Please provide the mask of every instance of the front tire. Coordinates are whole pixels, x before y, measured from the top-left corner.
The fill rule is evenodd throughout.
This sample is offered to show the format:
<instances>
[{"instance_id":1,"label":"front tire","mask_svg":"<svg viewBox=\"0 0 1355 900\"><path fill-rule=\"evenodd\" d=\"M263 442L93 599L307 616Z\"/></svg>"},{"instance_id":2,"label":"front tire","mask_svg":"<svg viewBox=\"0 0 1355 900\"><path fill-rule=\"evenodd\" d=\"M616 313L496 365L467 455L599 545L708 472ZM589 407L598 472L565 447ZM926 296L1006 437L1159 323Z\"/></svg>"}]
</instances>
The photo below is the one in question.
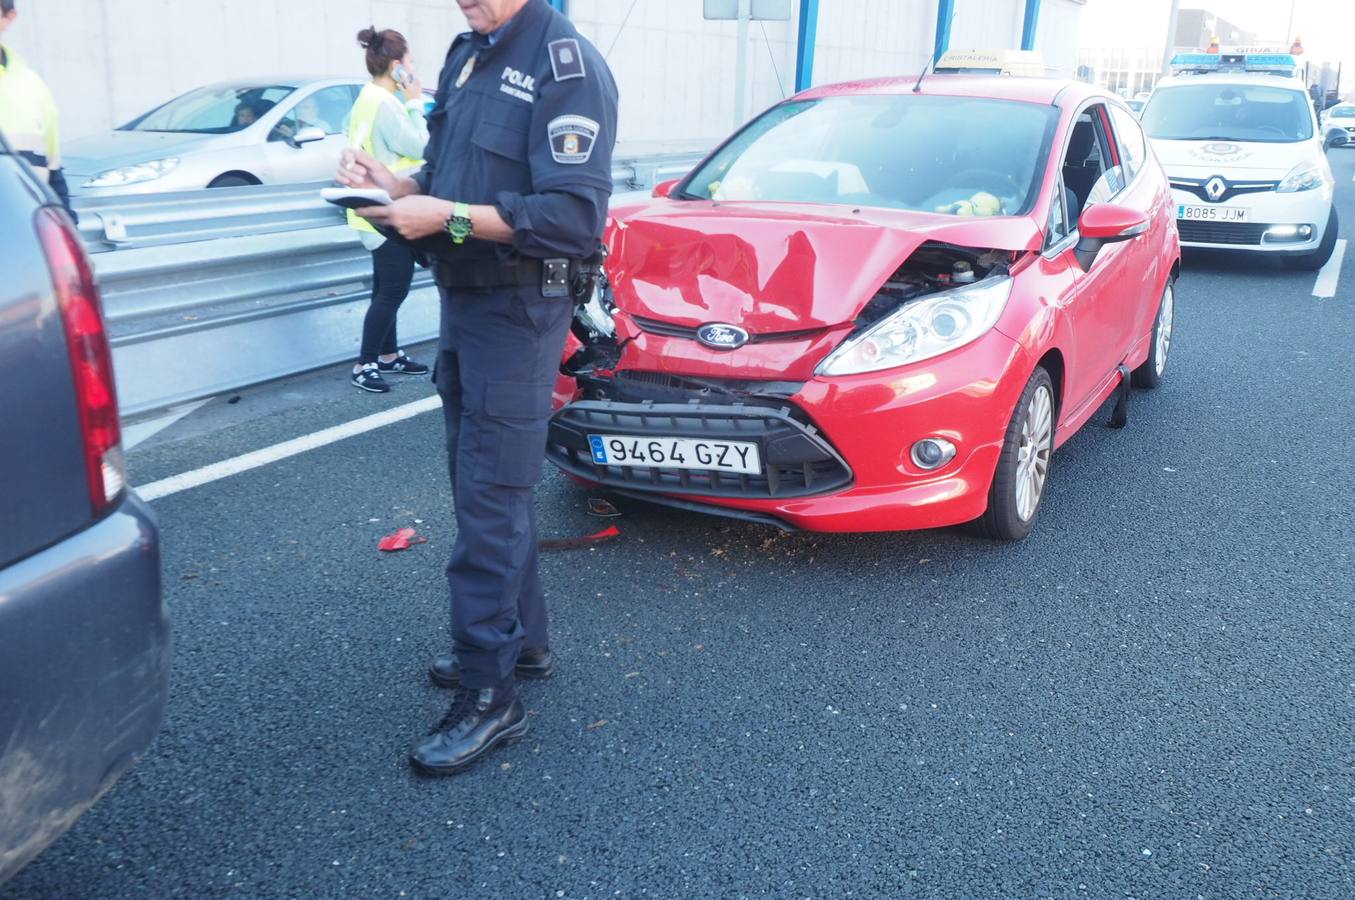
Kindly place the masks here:
<instances>
[{"instance_id":1,"label":"front tire","mask_svg":"<svg viewBox=\"0 0 1355 900\"><path fill-rule=\"evenodd\" d=\"M1281 261L1284 268L1291 270L1308 271L1318 270L1327 263L1332 255L1338 238L1339 226L1338 215L1334 204L1331 209L1322 242L1316 250L1311 253L1299 256L1283 257Z\"/></svg>"},{"instance_id":2,"label":"front tire","mask_svg":"<svg viewBox=\"0 0 1355 900\"><path fill-rule=\"evenodd\" d=\"M1023 539L1031 532L1038 518L1044 497L1053 449L1056 405L1052 379L1043 367L1037 367L1022 393L1005 434L1003 447L989 491L987 511L974 523L979 533L994 540L1011 541Z\"/></svg>"},{"instance_id":3,"label":"front tire","mask_svg":"<svg viewBox=\"0 0 1355 900\"><path fill-rule=\"evenodd\" d=\"M218 177L208 184L208 189L235 187L249 186L261 184L256 180L242 175L229 174Z\"/></svg>"},{"instance_id":4,"label":"front tire","mask_svg":"<svg viewBox=\"0 0 1355 900\"><path fill-rule=\"evenodd\" d=\"M1146 361L1132 373L1132 384L1136 387L1146 389L1156 389L1162 382L1166 370L1172 338L1174 318L1174 283L1169 279L1160 302L1151 337L1150 352Z\"/></svg>"}]
</instances>

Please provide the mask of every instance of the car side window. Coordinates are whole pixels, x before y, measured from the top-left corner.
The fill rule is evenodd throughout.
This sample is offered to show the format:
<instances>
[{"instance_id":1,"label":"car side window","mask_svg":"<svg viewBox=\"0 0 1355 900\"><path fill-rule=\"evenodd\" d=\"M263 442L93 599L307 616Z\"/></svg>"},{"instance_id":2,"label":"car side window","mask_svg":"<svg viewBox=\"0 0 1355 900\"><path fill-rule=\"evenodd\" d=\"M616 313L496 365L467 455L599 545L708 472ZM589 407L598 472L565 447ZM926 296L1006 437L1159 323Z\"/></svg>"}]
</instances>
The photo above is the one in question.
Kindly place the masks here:
<instances>
[{"instance_id":1,"label":"car side window","mask_svg":"<svg viewBox=\"0 0 1355 900\"><path fill-rule=\"evenodd\" d=\"M1084 198L1079 192L1082 212L1098 203L1109 201L1126 186L1127 180L1122 159L1117 160L1118 153L1113 133L1107 128L1107 112L1105 107L1099 104L1088 108L1084 115L1088 117L1093 147L1083 169L1084 178L1094 170L1095 176Z\"/></svg>"},{"instance_id":2,"label":"car side window","mask_svg":"<svg viewBox=\"0 0 1355 900\"><path fill-rule=\"evenodd\" d=\"M269 134L269 141L284 141L293 139L297 133L306 128L319 127L327 136L346 133L349 114L354 102L353 88L348 85L340 85L321 89L304 97L295 104Z\"/></svg>"},{"instance_id":3,"label":"car side window","mask_svg":"<svg viewBox=\"0 0 1355 900\"><path fill-rule=\"evenodd\" d=\"M1143 167L1147 158L1146 141L1143 132L1136 119L1129 113L1119 108L1111 108L1111 114L1115 131L1119 139L1122 163L1125 169L1128 181L1132 181Z\"/></svg>"},{"instance_id":4,"label":"car side window","mask_svg":"<svg viewBox=\"0 0 1355 900\"><path fill-rule=\"evenodd\" d=\"M1086 207L1104 198L1108 173L1113 164L1109 154L1109 147L1098 105L1081 112L1073 124L1062 161L1061 171L1066 206L1065 219L1071 232ZM1098 194L1098 199L1093 199L1094 189Z\"/></svg>"}]
</instances>

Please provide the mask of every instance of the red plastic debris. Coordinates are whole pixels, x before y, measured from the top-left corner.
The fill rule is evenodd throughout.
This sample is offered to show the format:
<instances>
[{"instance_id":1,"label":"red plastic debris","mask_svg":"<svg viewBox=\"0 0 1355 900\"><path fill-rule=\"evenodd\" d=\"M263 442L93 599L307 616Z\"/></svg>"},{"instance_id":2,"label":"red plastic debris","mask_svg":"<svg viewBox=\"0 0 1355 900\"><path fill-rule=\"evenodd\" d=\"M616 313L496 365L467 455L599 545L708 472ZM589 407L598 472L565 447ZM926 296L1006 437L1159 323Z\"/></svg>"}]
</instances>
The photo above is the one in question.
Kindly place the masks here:
<instances>
[{"instance_id":1,"label":"red plastic debris","mask_svg":"<svg viewBox=\"0 0 1355 900\"><path fill-rule=\"evenodd\" d=\"M427 543L427 538L417 537L417 531L412 528L403 528L393 534L381 538L378 544L379 551L386 552L393 552L406 550L415 544Z\"/></svg>"},{"instance_id":2,"label":"red plastic debris","mask_svg":"<svg viewBox=\"0 0 1355 900\"><path fill-rule=\"evenodd\" d=\"M614 525L595 534L575 538L559 539L548 539L539 541L539 549L545 551L584 549L621 535L621 531Z\"/></svg>"}]
</instances>

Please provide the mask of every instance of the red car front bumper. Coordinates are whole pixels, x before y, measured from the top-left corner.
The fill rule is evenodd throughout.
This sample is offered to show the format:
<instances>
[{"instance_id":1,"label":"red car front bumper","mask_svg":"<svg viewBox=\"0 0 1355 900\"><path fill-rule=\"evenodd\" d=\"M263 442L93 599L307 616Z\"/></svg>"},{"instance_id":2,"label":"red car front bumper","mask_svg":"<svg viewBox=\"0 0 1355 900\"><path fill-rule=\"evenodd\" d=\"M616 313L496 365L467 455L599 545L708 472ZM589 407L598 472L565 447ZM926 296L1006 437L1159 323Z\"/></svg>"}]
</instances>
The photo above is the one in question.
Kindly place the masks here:
<instances>
[{"instance_id":1,"label":"red car front bumper","mask_svg":"<svg viewBox=\"0 0 1355 900\"><path fill-rule=\"evenodd\" d=\"M608 429L647 438L657 434L730 438L731 431L721 418L730 408L725 401L714 407L687 400L689 411L709 410L711 415L664 417L652 403L611 401L594 411L604 419L575 416L567 405L551 426L550 459L571 475L634 496L766 521L769 517L792 528L830 532L884 531L934 528L970 521L984 512L1005 429L1033 366L1018 343L994 329L973 343L932 360L888 371L839 378L810 378L782 404L810 440L827 445L806 483L798 479L744 479L739 486L722 477L720 496L702 493L702 475L677 483L675 472L661 478L646 469L595 465L587 453L585 421L609 421ZM954 459L936 471L926 472L912 462L909 452L914 442L927 437L943 437L958 448ZM763 443L763 459L773 460L788 439L778 410L765 403L759 407L770 424L756 439ZM790 453L792 460L808 459L812 454L807 444ZM665 405L661 409L686 413L682 408ZM846 466L843 473L830 454Z\"/></svg>"}]
</instances>

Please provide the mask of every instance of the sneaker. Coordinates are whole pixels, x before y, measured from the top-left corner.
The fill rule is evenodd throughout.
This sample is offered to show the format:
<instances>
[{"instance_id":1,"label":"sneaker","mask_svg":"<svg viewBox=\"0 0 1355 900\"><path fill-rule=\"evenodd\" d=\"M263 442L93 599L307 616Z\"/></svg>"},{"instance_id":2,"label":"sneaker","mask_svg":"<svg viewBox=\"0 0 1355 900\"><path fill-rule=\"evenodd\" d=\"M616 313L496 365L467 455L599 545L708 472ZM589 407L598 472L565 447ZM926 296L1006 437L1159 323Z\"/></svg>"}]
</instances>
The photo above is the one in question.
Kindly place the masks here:
<instances>
[{"instance_id":1,"label":"sneaker","mask_svg":"<svg viewBox=\"0 0 1355 900\"><path fill-rule=\"evenodd\" d=\"M428 366L415 361L402 351L398 351L398 355L396 359L390 362L383 362L378 360L379 371L384 374L397 374L415 376L429 374L430 370Z\"/></svg>"},{"instance_id":2,"label":"sneaker","mask_svg":"<svg viewBox=\"0 0 1355 900\"><path fill-rule=\"evenodd\" d=\"M383 379L376 363L369 363L364 365L360 371L352 374L351 379L352 384L365 391L376 393L385 393L391 390L390 385Z\"/></svg>"}]
</instances>

